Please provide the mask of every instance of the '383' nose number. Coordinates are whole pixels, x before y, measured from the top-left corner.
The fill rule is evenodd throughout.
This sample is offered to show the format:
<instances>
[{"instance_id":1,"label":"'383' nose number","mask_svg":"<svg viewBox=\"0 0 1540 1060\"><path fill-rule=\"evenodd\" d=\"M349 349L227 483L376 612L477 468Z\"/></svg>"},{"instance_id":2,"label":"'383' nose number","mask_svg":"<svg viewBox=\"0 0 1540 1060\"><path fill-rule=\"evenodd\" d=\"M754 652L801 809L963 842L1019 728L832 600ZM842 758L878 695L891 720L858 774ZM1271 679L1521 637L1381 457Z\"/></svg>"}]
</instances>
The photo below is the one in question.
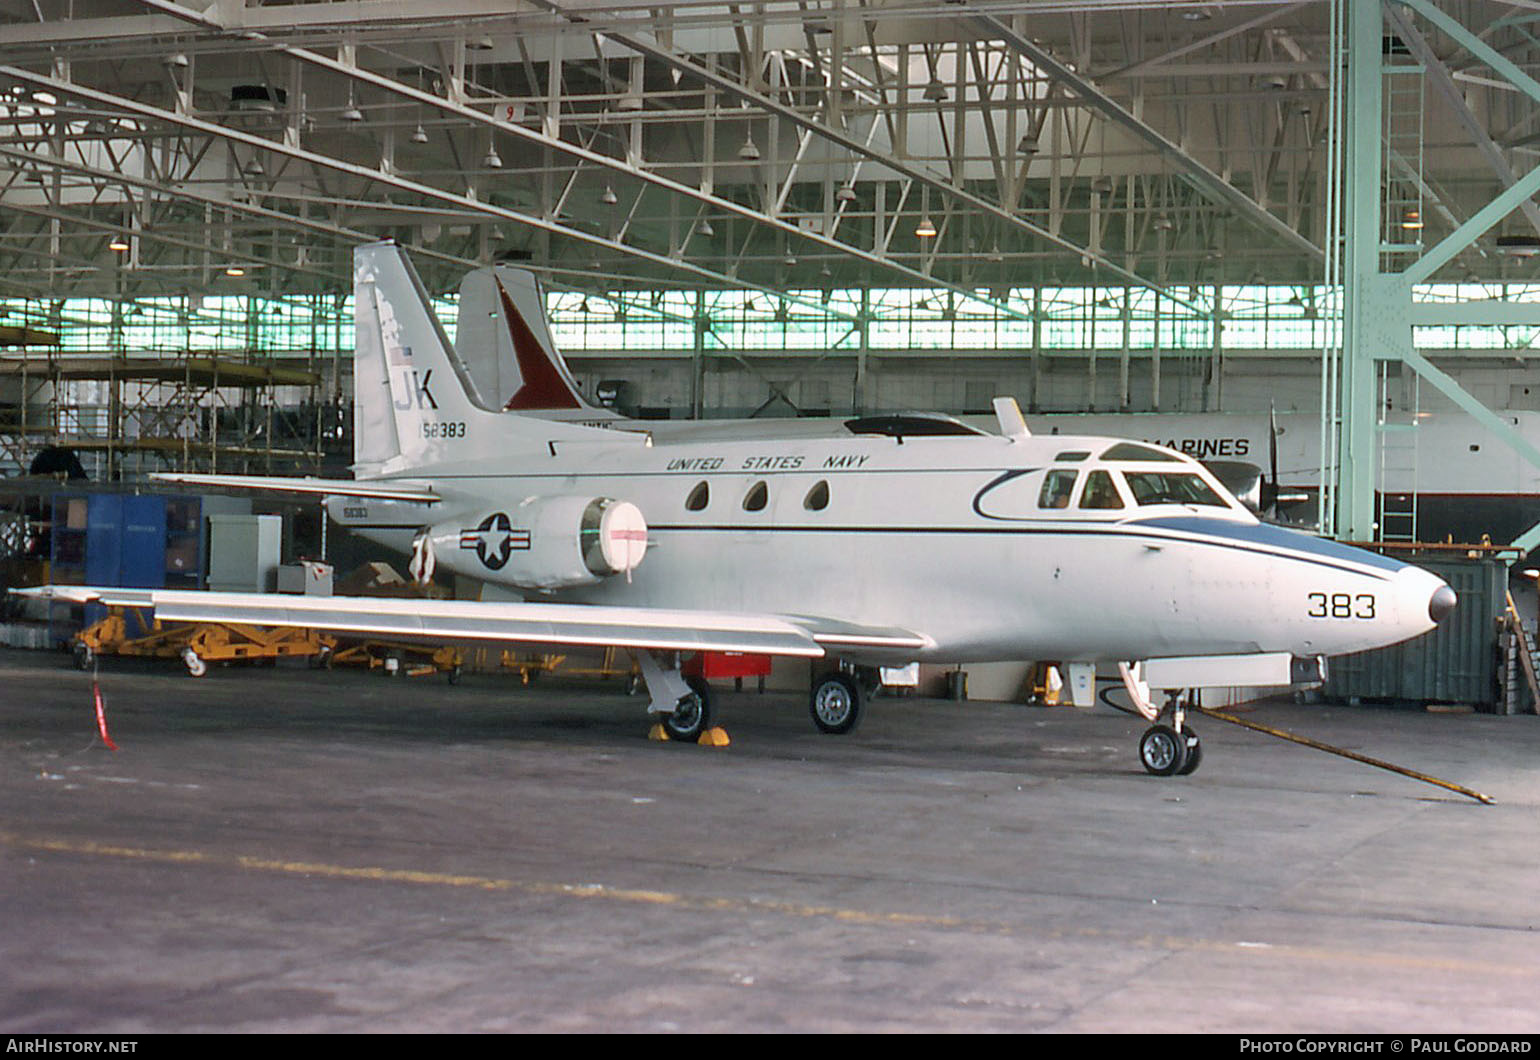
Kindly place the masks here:
<instances>
[{"instance_id":1,"label":"'383' nose number","mask_svg":"<svg viewBox=\"0 0 1540 1060\"><path fill-rule=\"evenodd\" d=\"M1376 597L1372 594L1361 594L1313 592L1306 595L1311 605L1306 616L1313 618L1354 619L1374 619L1376 615Z\"/></svg>"}]
</instances>

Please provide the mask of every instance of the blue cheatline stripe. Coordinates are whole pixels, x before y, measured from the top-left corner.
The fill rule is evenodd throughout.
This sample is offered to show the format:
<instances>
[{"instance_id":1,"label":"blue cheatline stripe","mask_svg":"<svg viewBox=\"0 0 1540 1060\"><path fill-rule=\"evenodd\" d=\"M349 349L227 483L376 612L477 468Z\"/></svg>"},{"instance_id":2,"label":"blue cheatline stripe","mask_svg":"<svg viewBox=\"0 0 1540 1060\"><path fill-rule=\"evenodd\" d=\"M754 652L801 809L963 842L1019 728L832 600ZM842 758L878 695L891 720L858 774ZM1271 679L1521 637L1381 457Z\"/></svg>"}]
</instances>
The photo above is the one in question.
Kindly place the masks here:
<instances>
[{"instance_id":1,"label":"blue cheatline stripe","mask_svg":"<svg viewBox=\"0 0 1540 1060\"><path fill-rule=\"evenodd\" d=\"M1232 539L1240 542L1311 553L1323 558L1366 565L1390 572L1399 571L1408 564L1377 554L1298 531L1294 531L1264 523L1256 524L1229 524L1222 521L1187 517L1164 517L1137 521L1137 525Z\"/></svg>"},{"instance_id":2,"label":"blue cheatline stripe","mask_svg":"<svg viewBox=\"0 0 1540 1060\"><path fill-rule=\"evenodd\" d=\"M1374 553L1265 524L1240 524L1196 518L1170 518L1123 522L1037 522L1033 525L939 526L688 524L655 524L648 529L653 532L757 534L772 533L890 535L1093 536L1141 537L1159 541L1179 540L1189 544L1236 550L1362 574L1383 579L1409 565ZM1171 538L1167 533L1194 534L1195 538ZM1152 528L1166 533L1148 533Z\"/></svg>"}]
</instances>

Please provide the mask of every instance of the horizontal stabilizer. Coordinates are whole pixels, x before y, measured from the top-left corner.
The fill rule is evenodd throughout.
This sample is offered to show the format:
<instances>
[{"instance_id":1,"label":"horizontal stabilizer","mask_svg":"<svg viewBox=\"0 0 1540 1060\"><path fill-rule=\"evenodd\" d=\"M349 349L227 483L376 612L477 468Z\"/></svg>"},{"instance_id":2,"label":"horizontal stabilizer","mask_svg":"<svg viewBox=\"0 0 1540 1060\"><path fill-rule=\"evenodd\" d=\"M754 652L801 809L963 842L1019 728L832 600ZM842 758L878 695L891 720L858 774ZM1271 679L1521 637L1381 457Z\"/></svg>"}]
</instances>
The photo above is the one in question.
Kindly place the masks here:
<instances>
[{"instance_id":1,"label":"horizontal stabilizer","mask_svg":"<svg viewBox=\"0 0 1540 1060\"><path fill-rule=\"evenodd\" d=\"M50 584L42 586L25 588L15 588L8 590L11 595L27 598L49 600L63 603L80 604L95 603L107 606L148 607L152 605L152 597L154 590L129 588Z\"/></svg>"},{"instance_id":2,"label":"horizontal stabilizer","mask_svg":"<svg viewBox=\"0 0 1540 1060\"><path fill-rule=\"evenodd\" d=\"M150 480L197 488L232 489L299 494L386 499L430 503L439 501L440 497L426 485L412 482L330 479L270 476L254 476L166 472L149 474Z\"/></svg>"}]
</instances>

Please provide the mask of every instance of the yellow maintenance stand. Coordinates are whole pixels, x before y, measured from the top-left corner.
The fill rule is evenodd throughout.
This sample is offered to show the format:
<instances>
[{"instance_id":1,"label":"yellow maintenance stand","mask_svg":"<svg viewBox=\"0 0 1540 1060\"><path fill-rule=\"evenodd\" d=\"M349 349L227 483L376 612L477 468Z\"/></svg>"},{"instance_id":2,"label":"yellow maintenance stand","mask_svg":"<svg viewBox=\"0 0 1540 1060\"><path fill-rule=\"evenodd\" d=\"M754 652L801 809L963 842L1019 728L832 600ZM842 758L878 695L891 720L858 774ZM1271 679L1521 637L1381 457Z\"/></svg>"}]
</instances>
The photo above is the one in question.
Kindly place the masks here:
<instances>
[{"instance_id":1,"label":"yellow maintenance stand","mask_svg":"<svg viewBox=\"0 0 1540 1060\"><path fill-rule=\"evenodd\" d=\"M204 676L211 662L272 660L284 657L318 657L335 647L333 639L308 628L272 629L239 624L213 623L168 624L152 617L151 607L113 606L105 616L76 635L73 649L77 667L89 669L97 655L181 658L191 676Z\"/></svg>"}]
</instances>

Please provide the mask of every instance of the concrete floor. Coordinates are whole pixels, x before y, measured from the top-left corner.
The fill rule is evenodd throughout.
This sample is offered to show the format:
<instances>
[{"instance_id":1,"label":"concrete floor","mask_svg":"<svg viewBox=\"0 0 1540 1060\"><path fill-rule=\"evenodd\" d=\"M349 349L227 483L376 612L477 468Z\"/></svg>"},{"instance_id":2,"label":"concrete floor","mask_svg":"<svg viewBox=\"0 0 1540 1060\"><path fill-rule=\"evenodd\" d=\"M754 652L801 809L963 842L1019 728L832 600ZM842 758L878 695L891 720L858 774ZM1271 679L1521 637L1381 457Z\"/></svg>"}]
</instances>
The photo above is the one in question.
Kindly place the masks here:
<instances>
[{"instance_id":1,"label":"concrete floor","mask_svg":"<svg viewBox=\"0 0 1540 1060\"><path fill-rule=\"evenodd\" d=\"M853 737L817 736L799 696L724 695L728 750L646 742L641 702L605 685L469 677L464 684L290 668L226 669L193 681L172 664L105 660L102 681L116 754L95 742L90 682L61 656L0 650L0 1032L371 1031L825 1031L1540 1032L1540 719L1258 703L1247 716L1475 788L1497 800L1490 805L1212 720L1200 721L1206 759L1196 776L1163 780L1144 775L1133 754L1141 722L1113 712L880 698Z\"/></svg>"}]
</instances>

